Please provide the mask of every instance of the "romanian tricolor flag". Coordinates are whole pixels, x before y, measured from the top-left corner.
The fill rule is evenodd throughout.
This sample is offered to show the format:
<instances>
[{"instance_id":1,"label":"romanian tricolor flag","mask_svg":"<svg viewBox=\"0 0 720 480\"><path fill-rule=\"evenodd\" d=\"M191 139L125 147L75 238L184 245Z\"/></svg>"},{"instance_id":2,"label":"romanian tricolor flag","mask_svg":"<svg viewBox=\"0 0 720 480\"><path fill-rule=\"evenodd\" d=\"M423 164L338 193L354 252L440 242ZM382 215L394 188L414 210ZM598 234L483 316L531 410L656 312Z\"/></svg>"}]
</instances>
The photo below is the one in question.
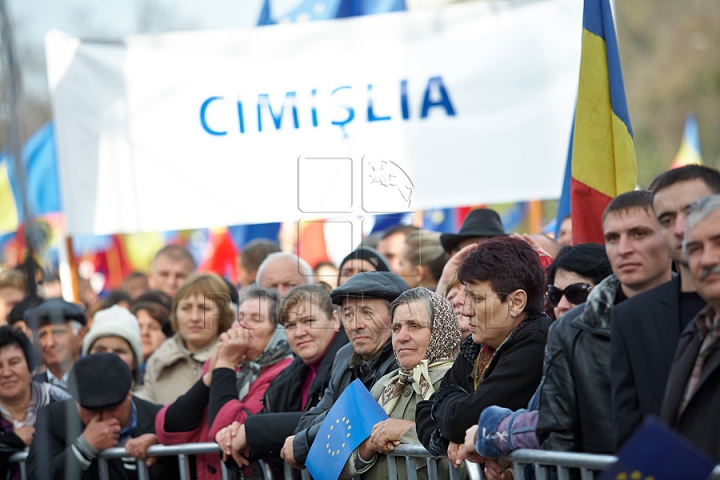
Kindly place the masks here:
<instances>
[{"instance_id":1,"label":"romanian tricolor flag","mask_svg":"<svg viewBox=\"0 0 720 480\"><path fill-rule=\"evenodd\" d=\"M682 142L678 152L669 169L673 169L692 164L703 164L700 149L700 145L698 131L697 121L694 115L690 114L686 119Z\"/></svg>"},{"instance_id":2,"label":"romanian tricolor flag","mask_svg":"<svg viewBox=\"0 0 720 480\"><path fill-rule=\"evenodd\" d=\"M604 243L601 220L602 213L610 201L619 194L635 189L637 173L633 136L627 106L617 43L609 0L584 0L582 52L572 147L572 172L571 191L573 234L573 243Z\"/></svg>"}]
</instances>

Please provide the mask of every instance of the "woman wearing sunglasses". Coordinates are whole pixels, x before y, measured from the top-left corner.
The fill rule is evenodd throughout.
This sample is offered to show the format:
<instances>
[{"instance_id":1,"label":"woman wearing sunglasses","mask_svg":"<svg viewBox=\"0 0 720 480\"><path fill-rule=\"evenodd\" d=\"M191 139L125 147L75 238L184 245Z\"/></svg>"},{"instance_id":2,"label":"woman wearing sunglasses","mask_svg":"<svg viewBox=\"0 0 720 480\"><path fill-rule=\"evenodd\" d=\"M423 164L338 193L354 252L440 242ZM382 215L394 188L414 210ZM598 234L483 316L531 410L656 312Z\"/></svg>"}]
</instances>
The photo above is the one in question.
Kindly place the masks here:
<instances>
[{"instance_id":1,"label":"woman wearing sunglasses","mask_svg":"<svg viewBox=\"0 0 720 480\"><path fill-rule=\"evenodd\" d=\"M582 244L575 246L567 246L562 248L553 262L547 269L548 285L547 293L555 315L556 319L576 306L585 302L591 290L605 278L612 273L611 267L603 246L596 244Z\"/></svg>"}]
</instances>

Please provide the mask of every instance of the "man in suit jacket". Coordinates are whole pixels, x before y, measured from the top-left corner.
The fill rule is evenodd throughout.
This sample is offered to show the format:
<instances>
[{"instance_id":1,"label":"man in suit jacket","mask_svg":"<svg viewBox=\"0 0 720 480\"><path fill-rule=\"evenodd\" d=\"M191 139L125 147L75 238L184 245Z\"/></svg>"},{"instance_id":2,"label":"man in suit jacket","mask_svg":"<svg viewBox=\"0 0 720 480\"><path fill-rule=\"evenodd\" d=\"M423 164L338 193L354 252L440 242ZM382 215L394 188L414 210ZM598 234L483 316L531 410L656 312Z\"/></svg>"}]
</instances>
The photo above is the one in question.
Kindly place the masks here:
<instances>
[{"instance_id":1,"label":"man in suit jacket","mask_svg":"<svg viewBox=\"0 0 720 480\"><path fill-rule=\"evenodd\" d=\"M661 417L680 433L688 438L716 461L720 461L720 374L720 194L701 198L688 217L683 247L697 291L708 304L691 322L681 335L673 364L670 371L661 410Z\"/></svg>"},{"instance_id":2,"label":"man in suit jacket","mask_svg":"<svg viewBox=\"0 0 720 480\"><path fill-rule=\"evenodd\" d=\"M668 251L680 274L669 282L629 300L614 308L611 323L611 367L612 405L615 449L619 448L640 425L645 417L650 414L658 415L674 352L681 332L706 303L697 295L693 280L682 252L682 244L688 209L702 196L720 192L720 171L695 164L663 173L652 182L649 188L653 193L653 211L659 223Z\"/></svg>"},{"instance_id":3,"label":"man in suit jacket","mask_svg":"<svg viewBox=\"0 0 720 480\"><path fill-rule=\"evenodd\" d=\"M161 407L131 396L132 375L127 365L116 354L98 353L78 360L70 373L68 385L74 399L52 404L39 410L37 419L35 436L28 457L28 471L30 479L99 479L97 456L101 450L123 444L128 452L128 458L108 460L108 468L111 479L137 479L136 459L146 457L148 446L158 442L154 430L154 418ZM150 478L173 478L177 473L175 458L166 458L151 467Z\"/></svg>"}]
</instances>

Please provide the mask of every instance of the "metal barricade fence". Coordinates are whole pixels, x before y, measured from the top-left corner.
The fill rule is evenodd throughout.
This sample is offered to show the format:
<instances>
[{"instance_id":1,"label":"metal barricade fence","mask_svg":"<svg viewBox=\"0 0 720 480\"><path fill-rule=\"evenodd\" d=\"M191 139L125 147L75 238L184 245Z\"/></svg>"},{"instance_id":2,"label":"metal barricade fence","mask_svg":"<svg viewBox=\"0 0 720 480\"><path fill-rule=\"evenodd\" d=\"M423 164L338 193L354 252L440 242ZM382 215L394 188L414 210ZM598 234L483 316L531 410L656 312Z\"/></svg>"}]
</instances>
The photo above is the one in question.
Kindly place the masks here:
<instances>
[{"instance_id":1,"label":"metal barricade fence","mask_svg":"<svg viewBox=\"0 0 720 480\"><path fill-rule=\"evenodd\" d=\"M148 456L177 456L181 480L187 480L191 479L189 456L198 454L221 453L219 445L213 442L195 443L172 445L153 445L148 448ZM101 451L98 460L99 476L101 480L109 479L107 460L128 457L124 447L115 447ZM19 463L22 480L27 480L26 464L28 452L18 452L9 457L10 463ZM148 467L142 459L136 462L139 480L149 480L149 475ZM272 480L272 476L266 463L260 461L260 468L265 480ZM221 474L223 480L228 480L228 473L225 465L221 461Z\"/></svg>"},{"instance_id":2,"label":"metal barricade fence","mask_svg":"<svg viewBox=\"0 0 720 480\"><path fill-rule=\"evenodd\" d=\"M569 480L570 469L579 469L582 480L594 480L594 473L603 470L617 461L617 456L607 455L520 449L506 457L513 462L513 471L515 480L525 480L524 465L534 465L536 480L548 480L551 468L557 472L558 480ZM425 461L429 480L438 480L437 460L444 457L433 457L420 445L399 445L388 457L388 475L390 479L397 478L397 458L401 457L405 459L408 475L407 480L416 480L416 467L418 461ZM173 445L154 445L148 448L148 456L177 456L180 469L180 480L187 480L191 478L189 467L189 456L199 454L220 453L220 448L215 442ZM117 458L128 457L124 447L115 447L101 452L99 456L99 471L101 480L108 479L107 460ZM22 480L27 480L26 464L27 452L18 452L9 457L10 463L19 463ZM480 467L476 464L465 462L470 480L484 480ZM149 480L148 468L142 460L137 462L138 480ZM259 466L265 480L272 480L273 476L270 467L264 462L260 461ZM293 469L285 463L284 480L293 480ZM449 465L449 479L455 480L459 479L459 470ZM708 480L720 480L720 465L717 465ZM228 473L225 465L221 463L222 480L228 480ZM302 480L307 480L311 478L306 469L301 471Z\"/></svg>"},{"instance_id":3,"label":"metal barricade fence","mask_svg":"<svg viewBox=\"0 0 720 480\"><path fill-rule=\"evenodd\" d=\"M557 473L558 480L570 480L570 469L579 469L582 480L594 480L594 472L602 471L617 461L617 457L610 455L606 455L566 452L557 452L542 450L519 449L511 453L507 458L513 462L514 480L525 480L524 464L534 465L536 480L548 480L550 469L554 469ZM720 465L716 465L708 480L720 480Z\"/></svg>"}]
</instances>

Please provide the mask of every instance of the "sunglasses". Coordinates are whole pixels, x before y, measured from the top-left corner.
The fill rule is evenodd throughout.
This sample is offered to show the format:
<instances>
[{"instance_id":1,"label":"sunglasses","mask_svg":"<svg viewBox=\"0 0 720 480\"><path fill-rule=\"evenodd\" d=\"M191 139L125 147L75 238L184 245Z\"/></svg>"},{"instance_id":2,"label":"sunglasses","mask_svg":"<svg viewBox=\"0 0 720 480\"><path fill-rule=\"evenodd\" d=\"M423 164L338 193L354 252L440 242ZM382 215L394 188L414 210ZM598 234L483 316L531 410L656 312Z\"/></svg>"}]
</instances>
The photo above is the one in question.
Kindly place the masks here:
<instances>
[{"instance_id":1,"label":"sunglasses","mask_svg":"<svg viewBox=\"0 0 720 480\"><path fill-rule=\"evenodd\" d=\"M586 283L576 283L569 285L563 290L562 290L552 285L548 285L548 296L552 306L556 308L564 295L569 303L577 305L585 302L589 294L593 287Z\"/></svg>"}]
</instances>

